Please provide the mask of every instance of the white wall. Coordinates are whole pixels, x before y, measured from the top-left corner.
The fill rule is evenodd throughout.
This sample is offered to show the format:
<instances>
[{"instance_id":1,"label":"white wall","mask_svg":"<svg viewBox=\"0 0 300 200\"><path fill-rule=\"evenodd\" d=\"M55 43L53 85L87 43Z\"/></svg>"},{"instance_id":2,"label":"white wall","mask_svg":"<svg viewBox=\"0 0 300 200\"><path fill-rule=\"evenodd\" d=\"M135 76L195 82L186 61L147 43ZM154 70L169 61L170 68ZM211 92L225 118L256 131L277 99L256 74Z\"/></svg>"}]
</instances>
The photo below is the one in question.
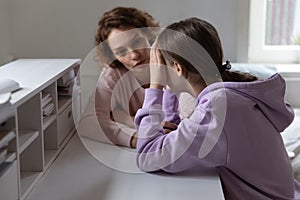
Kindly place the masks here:
<instances>
[{"instance_id":1,"label":"white wall","mask_svg":"<svg viewBox=\"0 0 300 200\"><path fill-rule=\"evenodd\" d=\"M238 6L248 10L247 3L250 0L183 0L137 0L139 1L131 0L100 0L35 0L10 0L12 16L12 31L11 46L15 57L79 57L84 58L93 47L94 41L94 36L99 18L104 12L117 6L133 6L148 11L160 22L162 26L181 19L193 16L201 17L213 23L218 30L223 43L225 58L240 62L246 60L239 60L244 56L238 55L237 51L242 52L241 48L238 44L238 34L245 32L245 28L240 28L241 23L238 10ZM242 25L247 28L247 16ZM239 39L239 41L248 41L248 38L244 39ZM246 44L245 50L248 48Z\"/></svg>"},{"instance_id":2,"label":"white wall","mask_svg":"<svg viewBox=\"0 0 300 200\"><path fill-rule=\"evenodd\" d=\"M0 66L10 61L11 60L10 49L10 35L9 16L9 0L0 0Z\"/></svg>"},{"instance_id":3,"label":"white wall","mask_svg":"<svg viewBox=\"0 0 300 200\"><path fill-rule=\"evenodd\" d=\"M236 48L236 61L239 62L248 62L248 56L249 36L249 26L250 20L249 22L250 14L250 0L238 0L237 3L237 36L236 41L237 39Z\"/></svg>"}]
</instances>

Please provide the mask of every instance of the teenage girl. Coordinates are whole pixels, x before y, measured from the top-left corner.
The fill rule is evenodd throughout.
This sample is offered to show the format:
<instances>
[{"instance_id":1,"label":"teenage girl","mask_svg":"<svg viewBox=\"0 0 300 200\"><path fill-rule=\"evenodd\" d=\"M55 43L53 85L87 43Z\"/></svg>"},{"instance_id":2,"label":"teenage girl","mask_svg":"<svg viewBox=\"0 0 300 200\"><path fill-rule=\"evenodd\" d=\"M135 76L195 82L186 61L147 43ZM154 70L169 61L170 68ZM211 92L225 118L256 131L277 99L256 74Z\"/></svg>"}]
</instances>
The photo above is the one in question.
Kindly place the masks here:
<instances>
[{"instance_id":1,"label":"teenage girl","mask_svg":"<svg viewBox=\"0 0 300 200\"><path fill-rule=\"evenodd\" d=\"M285 82L278 73L265 80L259 80L253 75L229 71L230 63L223 64L223 51L217 31L209 22L196 18L191 18L170 25L160 34L150 52L151 78L150 88L145 90L145 98L142 108L136 113L135 122L138 132L137 153L137 165L144 171L151 171L162 170L173 173L196 168L200 170L206 168L215 168L218 172L221 180L225 198L235 200L255 200L300 199L300 184L294 179L291 165L280 134L293 120L294 114L291 108L284 100ZM166 133L160 123L168 116L176 117L177 98L166 99L167 95L162 94L173 92L175 96L181 92L188 92L197 98L197 104L191 116L180 121L176 130ZM166 84L173 90L164 89Z\"/></svg>"}]
</instances>

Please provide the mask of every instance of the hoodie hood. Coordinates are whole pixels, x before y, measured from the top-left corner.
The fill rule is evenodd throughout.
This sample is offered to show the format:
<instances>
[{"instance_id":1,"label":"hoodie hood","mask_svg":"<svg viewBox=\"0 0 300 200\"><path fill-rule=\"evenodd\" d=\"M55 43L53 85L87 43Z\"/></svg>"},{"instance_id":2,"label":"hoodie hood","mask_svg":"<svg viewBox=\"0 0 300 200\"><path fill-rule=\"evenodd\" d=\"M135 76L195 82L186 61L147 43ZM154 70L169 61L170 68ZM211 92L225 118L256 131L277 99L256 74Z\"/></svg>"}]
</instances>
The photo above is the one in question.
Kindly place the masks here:
<instances>
[{"instance_id":1,"label":"hoodie hood","mask_svg":"<svg viewBox=\"0 0 300 200\"><path fill-rule=\"evenodd\" d=\"M276 73L267 79L250 82L229 82L215 83L210 85L201 92L198 99L205 94L214 90L222 88L229 89L254 101L262 112L269 120L277 130L277 131L281 132L290 125L294 118L294 113L292 108L289 104L285 102L284 98L286 86L285 81L280 75Z\"/></svg>"}]
</instances>

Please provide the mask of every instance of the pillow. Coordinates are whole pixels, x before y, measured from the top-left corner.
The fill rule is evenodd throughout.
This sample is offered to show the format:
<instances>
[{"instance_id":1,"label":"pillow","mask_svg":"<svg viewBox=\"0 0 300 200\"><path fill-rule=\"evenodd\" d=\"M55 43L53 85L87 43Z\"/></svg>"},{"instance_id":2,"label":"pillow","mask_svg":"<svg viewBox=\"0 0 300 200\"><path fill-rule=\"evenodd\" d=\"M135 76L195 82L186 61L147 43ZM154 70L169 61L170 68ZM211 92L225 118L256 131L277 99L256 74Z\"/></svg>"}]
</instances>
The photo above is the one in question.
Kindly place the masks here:
<instances>
[{"instance_id":1,"label":"pillow","mask_svg":"<svg viewBox=\"0 0 300 200\"><path fill-rule=\"evenodd\" d=\"M295 178L299 181L300 181L300 108L296 108L294 109L295 115L295 117L293 121L290 126L285 129L281 134L285 145L286 150L289 152L293 152L295 155L295 157L291 159L291 162L294 173Z\"/></svg>"},{"instance_id":2,"label":"pillow","mask_svg":"<svg viewBox=\"0 0 300 200\"><path fill-rule=\"evenodd\" d=\"M295 117L293 121L290 125L290 126L285 129L282 133L282 136L287 150L290 151L294 152L295 154L299 154L300 152L300 108L296 108L294 109Z\"/></svg>"},{"instance_id":3,"label":"pillow","mask_svg":"<svg viewBox=\"0 0 300 200\"><path fill-rule=\"evenodd\" d=\"M263 79L265 79L276 73L277 73L277 68L273 65L254 64L245 63L231 63L231 70L229 71L237 71L249 73Z\"/></svg>"}]
</instances>

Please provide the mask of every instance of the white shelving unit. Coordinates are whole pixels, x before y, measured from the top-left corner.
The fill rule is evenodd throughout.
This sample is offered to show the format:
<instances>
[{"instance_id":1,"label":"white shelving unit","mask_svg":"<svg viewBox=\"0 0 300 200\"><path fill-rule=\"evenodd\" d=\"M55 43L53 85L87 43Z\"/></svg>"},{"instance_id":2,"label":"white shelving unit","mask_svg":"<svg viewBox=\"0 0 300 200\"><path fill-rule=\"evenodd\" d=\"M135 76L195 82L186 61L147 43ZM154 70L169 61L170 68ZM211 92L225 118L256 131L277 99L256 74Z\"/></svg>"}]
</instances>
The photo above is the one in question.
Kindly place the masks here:
<instances>
[{"instance_id":1,"label":"white shelving unit","mask_svg":"<svg viewBox=\"0 0 300 200\"><path fill-rule=\"evenodd\" d=\"M72 112L72 96L60 96L58 93L58 87L57 83L72 70L78 71L80 63L80 59L20 59L0 67L0 78L10 78L20 83L21 89L13 93L10 102L0 107L0 130L15 131L15 137L9 141L7 148L8 151L4 163L0 172L0 199L11 200L19 199L24 200L36 185L38 181L58 155L75 130ZM43 116L43 97L50 94L51 98L48 103L54 104L54 109L50 115Z\"/></svg>"}]
</instances>

